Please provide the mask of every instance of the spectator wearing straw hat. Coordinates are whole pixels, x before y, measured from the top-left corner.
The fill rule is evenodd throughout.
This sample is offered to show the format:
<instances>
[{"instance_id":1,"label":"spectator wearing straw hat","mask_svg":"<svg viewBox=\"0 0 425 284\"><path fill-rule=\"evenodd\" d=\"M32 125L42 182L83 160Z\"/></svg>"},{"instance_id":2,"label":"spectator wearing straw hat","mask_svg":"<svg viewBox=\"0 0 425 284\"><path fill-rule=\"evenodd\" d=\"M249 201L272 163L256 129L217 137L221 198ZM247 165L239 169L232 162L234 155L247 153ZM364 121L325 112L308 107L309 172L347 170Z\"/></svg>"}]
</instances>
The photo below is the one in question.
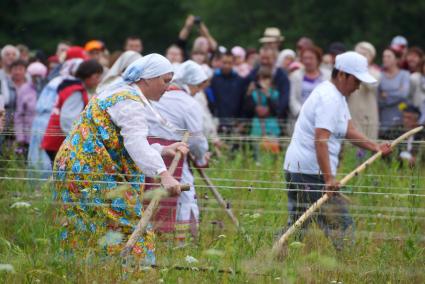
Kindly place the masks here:
<instances>
[{"instance_id":1,"label":"spectator wearing straw hat","mask_svg":"<svg viewBox=\"0 0 425 284\"><path fill-rule=\"evenodd\" d=\"M279 51L282 43L284 40L284 36L281 35L281 32L279 28L275 27L267 27L264 32L262 37L259 40L263 47L269 47L277 51Z\"/></svg>"},{"instance_id":2,"label":"spectator wearing straw hat","mask_svg":"<svg viewBox=\"0 0 425 284\"><path fill-rule=\"evenodd\" d=\"M323 190L330 191L339 190L339 184L335 177L339 161L339 155L343 139L350 139L355 146L375 152L382 151L386 155L392 150L389 144L379 145L367 138L356 129L351 119L346 99L360 86L360 82L369 83L375 83L376 79L368 73L368 63L365 57L355 52L347 52L337 56L331 79L318 85L304 103L296 123L294 133L286 153L284 165L285 175L289 190L288 195L288 209L289 213L288 226L292 225L307 208L324 194ZM350 238L349 233L352 229L353 219L349 214L344 202L339 196L328 192L332 196L326 206L332 206L332 216L320 212L316 218L319 226L332 241L336 249L342 249L344 237ZM307 222L301 231L302 235L309 222Z\"/></svg>"}]
</instances>

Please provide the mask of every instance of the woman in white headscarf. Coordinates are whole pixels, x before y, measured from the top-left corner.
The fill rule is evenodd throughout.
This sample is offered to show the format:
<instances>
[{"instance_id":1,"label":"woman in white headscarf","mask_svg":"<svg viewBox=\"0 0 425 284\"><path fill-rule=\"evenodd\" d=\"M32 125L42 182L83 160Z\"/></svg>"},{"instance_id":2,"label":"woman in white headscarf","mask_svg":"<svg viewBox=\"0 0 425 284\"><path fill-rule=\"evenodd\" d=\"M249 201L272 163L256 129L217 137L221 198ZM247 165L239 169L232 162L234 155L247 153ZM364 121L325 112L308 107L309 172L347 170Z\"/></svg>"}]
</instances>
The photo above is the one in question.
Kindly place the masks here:
<instances>
[{"instance_id":1,"label":"woman in white headscarf","mask_svg":"<svg viewBox=\"0 0 425 284\"><path fill-rule=\"evenodd\" d=\"M149 100L158 101L163 94L172 78L172 66L166 58L158 54L151 54L135 61L123 73L120 80L109 86L90 101L59 150L54 163L55 198L63 204L61 214L64 222L61 237L65 249L72 250L89 246L93 247L99 245L111 254L121 250L142 214L142 197L145 176L160 176L162 185L173 195L180 194L180 185L167 171L161 156L173 156L178 150L184 153L188 151L186 144L179 142L166 147L156 144L150 146L147 140L148 129L145 114L151 107ZM146 235L140 238L132 252L133 256L140 263L151 264L155 263L153 236L153 232L149 227ZM117 189L120 183L130 183L131 188L123 192L118 191L112 198L110 194Z\"/></svg>"},{"instance_id":2,"label":"woman in white headscarf","mask_svg":"<svg viewBox=\"0 0 425 284\"><path fill-rule=\"evenodd\" d=\"M121 54L121 55L115 62L106 74L104 78L102 80L97 89L97 93L99 93L103 90L109 85L116 81L129 65L143 56L139 53L131 50L128 50Z\"/></svg>"},{"instance_id":3,"label":"woman in white headscarf","mask_svg":"<svg viewBox=\"0 0 425 284\"><path fill-rule=\"evenodd\" d=\"M280 52L276 61L276 67L284 69L286 72L290 73L290 65L294 62L296 58L296 52L290 49L285 49Z\"/></svg>"},{"instance_id":4,"label":"woman in white headscarf","mask_svg":"<svg viewBox=\"0 0 425 284\"><path fill-rule=\"evenodd\" d=\"M154 103L154 108L167 120L178 128L183 129L190 132L189 146L190 152L198 165L206 166L208 158L208 142L206 138L203 134L203 125L202 106L192 97L202 89L208 78L202 67L190 59L180 65L177 69L171 85L160 100ZM182 176L181 183L192 185L190 191L182 192L177 201L176 227L178 240L184 241L189 230L191 231L193 237L197 237L197 229L199 221L199 212L194 184L194 178L189 168L187 158L183 164ZM152 119L148 119L149 123L150 135L169 140L181 140L182 132L179 133L173 132L162 126L156 121Z\"/></svg>"}]
</instances>

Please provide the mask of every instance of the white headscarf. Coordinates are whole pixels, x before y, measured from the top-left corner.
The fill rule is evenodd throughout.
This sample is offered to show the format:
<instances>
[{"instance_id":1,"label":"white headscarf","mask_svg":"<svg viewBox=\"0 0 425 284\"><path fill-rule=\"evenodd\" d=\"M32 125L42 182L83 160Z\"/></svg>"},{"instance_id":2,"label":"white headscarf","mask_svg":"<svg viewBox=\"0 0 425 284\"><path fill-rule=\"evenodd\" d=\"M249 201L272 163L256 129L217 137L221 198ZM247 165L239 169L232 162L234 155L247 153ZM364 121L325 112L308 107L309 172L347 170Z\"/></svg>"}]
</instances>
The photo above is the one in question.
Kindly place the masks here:
<instances>
[{"instance_id":1,"label":"white headscarf","mask_svg":"<svg viewBox=\"0 0 425 284\"><path fill-rule=\"evenodd\" d=\"M76 71L77 70L79 66L84 60L80 58L73 58L75 59L66 60L61 68L60 72L59 72L61 76L70 76L68 75L74 76Z\"/></svg>"},{"instance_id":2,"label":"white headscarf","mask_svg":"<svg viewBox=\"0 0 425 284\"><path fill-rule=\"evenodd\" d=\"M138 52L132 51L130 50L125 52L120 56L109 70L105 76L102 80L97 89L98 93L99 92L103 89L109 84L111 83L121 75L129 65L138 59L142 57Z\"/></svg>"},{"instance_id":3,"label":"white headscarf","mask_svg":"<svg viewBox=\"0 0 425 284\"><path fill-rule=\"evenodd\" d=\"M277 61L275 66L279 68L282 68L282 64L285 58L289 56L294 58L295 60L296 56L296 52L290 49L284 49L279 53Z\"/></svg>"},{"instance_id":4,"label":"white headscarf","mask_svg":"<svg viewBox=\"0 0 425 284\"><path fill-rule=\"evenodd\" d=\"M138 59L131 64L127 68L122 75L123 80L128 84L136 82L142 79L149 79L161 76L173 72L173 67L169 60L163 56L159 54L153 53Z\"/></svg>"},{"instance_id":5,"label":"white headscarf","mask_svg":"<svg viewBox=\"0 0 425 284\"><path fill-rule=\"evenodd\" d=\"M114 80L113 84L110 84L99 93L100 97L109 90L110 94L119 89L129 89L139 94L142 100L145 105L162 125L173 131L182 131L161 116L151 105L148 99L143 95L138 87L132 84L142 79L149 79L161 76L169 73L173 73L173 67L169 60L159 54L153 53L155 54L150 54L138 59L129 65L119 79Z\"/></svg>"},{"instance_id":6,"label":"white headscarf","mask_svg":"<svg viewBox=\"0 0 425 284\"><path fill-rule=\"evenodd\" d=\"M208 77L201 65L200 65L195 62L191 60L188 60L183 63L177 67L176 72L173 78L172 82L176 83L178 85L183 87L186 85L198 85L208 79Z\"/></svg>"}]
</instances>

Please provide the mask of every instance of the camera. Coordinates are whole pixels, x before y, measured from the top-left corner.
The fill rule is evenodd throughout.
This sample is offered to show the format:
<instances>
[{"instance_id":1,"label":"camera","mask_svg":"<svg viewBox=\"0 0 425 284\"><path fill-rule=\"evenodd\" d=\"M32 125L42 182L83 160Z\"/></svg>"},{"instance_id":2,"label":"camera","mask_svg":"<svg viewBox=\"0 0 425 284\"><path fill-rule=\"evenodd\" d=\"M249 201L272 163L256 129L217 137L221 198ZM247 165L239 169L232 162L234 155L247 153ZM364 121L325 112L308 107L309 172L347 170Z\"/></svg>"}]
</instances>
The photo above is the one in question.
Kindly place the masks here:
<instances>
[{"instance_id":1,"label":"camera","mask_svg":"<svg viewBox=\"0 0 425 284\"><path fill-rule=\"evenodd\" d=\"M194 22L196 25L200 25L200 24L202 20L200 16L195 16Z\"/></svg>"}]
</instances>

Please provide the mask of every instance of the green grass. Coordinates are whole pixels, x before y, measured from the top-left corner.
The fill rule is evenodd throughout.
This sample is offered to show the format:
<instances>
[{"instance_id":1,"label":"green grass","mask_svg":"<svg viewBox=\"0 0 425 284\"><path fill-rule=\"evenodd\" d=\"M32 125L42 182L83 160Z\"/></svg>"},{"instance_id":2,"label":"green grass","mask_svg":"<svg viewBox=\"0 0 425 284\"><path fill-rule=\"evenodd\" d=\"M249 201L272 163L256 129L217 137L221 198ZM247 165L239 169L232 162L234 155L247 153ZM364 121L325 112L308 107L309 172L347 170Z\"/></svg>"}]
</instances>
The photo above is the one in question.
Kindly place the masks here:
<instances>
[{"instance_id":1,"label":"green grass","mask_svg":"<svg viewBox=\"0 0 425 284\"><path fill-rule=\"evenodd\" d=\"M262 156L262 164L258 165L241 152L233 157L213 162L207 172L231 206L240 222L252 240L252 246L236 230L197 175L199 201L201 208L200 242L177 250L172 242L164 240L157 240L157 261L159 267L142 273L123 274L119 258L102 258L91 250L84 250L81 256L65 258L61 255L56 237L58 233L52 219L57 206L52 201L48 183L37 191L37 183L18 180L0 180L0 264L13 264L14 272L0 271L0 282L7 283L243 283L329 283L333 281L347 283L425 283L425 277L425 197L409 195L401 196L396 194L425 194L425 172L423 168L399 167L397 160L378 161L363 174L351 181L346 189L351 200L350 211L355 219L356 229L355 244L340 253L336 252L330 242L314 224L302 244L292 243L289 248L288 255L283 262L270 261L268 256L276 233L286 222L286 192L279 190L268 190L264 188L284 188L282 170L282 157ZM352 147L346 147L339 172L348 173L359 163ZM25 173L14 169L24 168L20 162L2 162L0 177L26 177ZM10 208L17 201L26 201L32 205L28 208ZM196 263L186 263L186 255L198 259ZM374 192L378 195L354 194L360 191ZM209 199L202 198L207 194ZM265 181L260 183L253 180Z\"/></svg>"}]
</instances>

